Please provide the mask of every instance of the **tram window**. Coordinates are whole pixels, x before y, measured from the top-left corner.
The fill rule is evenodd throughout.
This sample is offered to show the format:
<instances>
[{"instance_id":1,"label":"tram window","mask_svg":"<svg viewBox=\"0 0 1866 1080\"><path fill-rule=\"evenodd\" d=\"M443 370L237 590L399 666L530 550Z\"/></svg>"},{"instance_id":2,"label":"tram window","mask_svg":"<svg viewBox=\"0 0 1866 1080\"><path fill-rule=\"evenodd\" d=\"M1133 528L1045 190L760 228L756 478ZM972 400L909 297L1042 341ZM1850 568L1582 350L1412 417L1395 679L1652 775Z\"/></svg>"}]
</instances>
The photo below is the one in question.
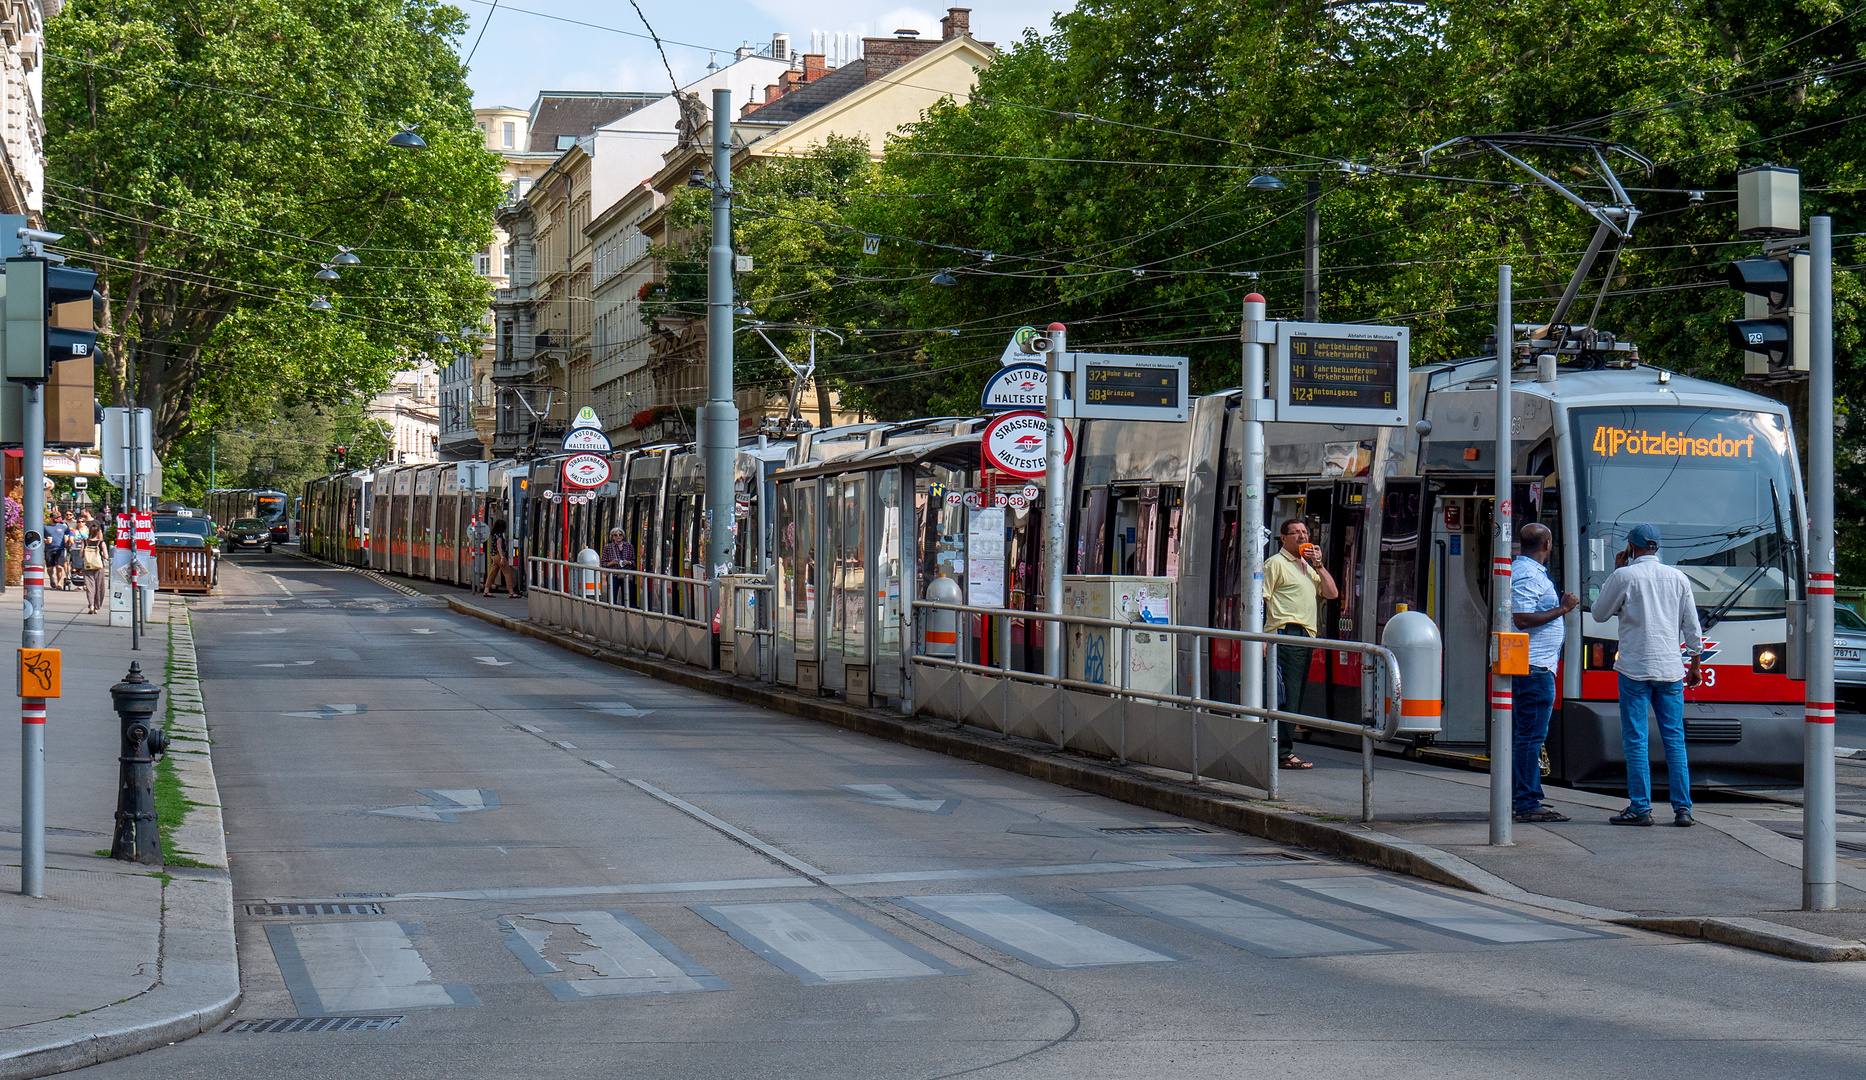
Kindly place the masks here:
<instances>
[{"instance_id":1,"label":"tram window","mask_svg":"<svg viewBox=\"0 0 1866 1080\"><path fill-rule=\"evenodd\" d=\"M1109 490L1105 488L1095 488L1088 491L1078 515L1074 573L1086 575L1105 574L1110 572L1108 568Z\"/></svg>"},{"instance_id":2,"label":"tram window","mask_svg":"<svg viewBox=\"0 0 1866 1080\"><path fill-rule=\"evenodd\" d=\"M1399 604L1418 605L1423 494L1419 481L1389 480L1384 497L1382 511L1375 634L1376 641Z\"/></svg>"}]
</instances>

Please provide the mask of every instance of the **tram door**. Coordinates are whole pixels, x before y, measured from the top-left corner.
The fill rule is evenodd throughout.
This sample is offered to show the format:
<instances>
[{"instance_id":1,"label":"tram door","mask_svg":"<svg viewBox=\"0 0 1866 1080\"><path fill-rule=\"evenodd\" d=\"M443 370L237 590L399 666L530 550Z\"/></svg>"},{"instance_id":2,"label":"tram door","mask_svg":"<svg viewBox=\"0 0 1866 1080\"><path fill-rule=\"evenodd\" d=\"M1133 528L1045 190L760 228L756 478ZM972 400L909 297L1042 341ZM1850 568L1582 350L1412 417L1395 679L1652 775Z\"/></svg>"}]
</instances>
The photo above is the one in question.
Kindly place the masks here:
<instances>
[{"instance_id":1,"label":"tram door","mask_svg":"<svg viewBox=\"0 0 1866 1080\"><path fill-rule=\"evenodd\" d=\"M868 475L857 473L821 480L824 498L824 536L826 545L820 560L828 577L823 601L821 687L844 691L864 704L867 700L869 672L867 558L869 535L867 507Z\"/></svg>"},{"instance_id":2,"label":"tram door","mask_svg":"<svg viewBox=\"0 0 1866 1080\"><path fill-rule=\"evenodd\" d=\"M818 636L819 561L817 528L819 487L829 481L808 479L791 486L792 541L791 546L792 560L782 572L790 579L793 616L791 621L796 683L800 690L815 692L820 686Z\"/></svg>"},{"instance_id":3,"label":"tram door","mask_svg":"<svg viewBox=\"0 0 1866 1080\"><path fill-rule=\"evenodd\" d=\"M1488 663L1491 614L1480 576L1490 573L1488 543L1480 543L1488 526L1487 496L1438 496L1434 501L1431 516L1428 612L1440 628L1443 644L1443 730L1437 741L1447 744L1484 744L1488 721Z\"/></svg>"},{"instance_id":4,"label":"tram door","mask_svg":"<svg viewBox=\"0 0 1866 1080\"><path fill-rule=\"evenodd\" d=\"M1318 604L1319 636L1344 640L1361 640L1359 619L1363 592L1363 540L1366 530L1366 482L1359 480L1340 480L1326 486L1311 486L1306 503L1312 540L1322 546L1324 563L1337 584L1338 598ZM1361 654L1348 652L1317 652L1312 659L1310 681L1323 687L1322 715L1351 722L1361 719ZM1308 707L1315 708L1312 692Z\"/></svg>"}]
</instances>

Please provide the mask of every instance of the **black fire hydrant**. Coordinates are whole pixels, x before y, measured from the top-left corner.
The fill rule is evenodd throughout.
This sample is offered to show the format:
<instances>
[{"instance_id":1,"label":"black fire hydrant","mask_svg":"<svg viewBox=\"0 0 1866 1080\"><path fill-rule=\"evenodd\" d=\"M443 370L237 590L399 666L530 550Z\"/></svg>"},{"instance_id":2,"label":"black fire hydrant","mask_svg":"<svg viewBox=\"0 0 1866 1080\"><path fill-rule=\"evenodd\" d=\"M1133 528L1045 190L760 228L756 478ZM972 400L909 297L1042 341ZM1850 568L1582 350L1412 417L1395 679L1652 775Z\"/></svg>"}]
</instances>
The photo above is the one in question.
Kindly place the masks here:
<instances>
[{"instance_id":1,"label":"black fire hydrant","mask_svg":"<svg viewBox=\"0 0 1866 1080\"><path fill-rule=\"evenodd\" d=\"M168 749L166 733L152 722L162 688L147 682L137 661L132 661L125 680L111 687L114 710L119 714L121 736L119 795L111 857L117 860L159 865L163 862L153 789L155 757Z\"/></svg>"}]
</instances>

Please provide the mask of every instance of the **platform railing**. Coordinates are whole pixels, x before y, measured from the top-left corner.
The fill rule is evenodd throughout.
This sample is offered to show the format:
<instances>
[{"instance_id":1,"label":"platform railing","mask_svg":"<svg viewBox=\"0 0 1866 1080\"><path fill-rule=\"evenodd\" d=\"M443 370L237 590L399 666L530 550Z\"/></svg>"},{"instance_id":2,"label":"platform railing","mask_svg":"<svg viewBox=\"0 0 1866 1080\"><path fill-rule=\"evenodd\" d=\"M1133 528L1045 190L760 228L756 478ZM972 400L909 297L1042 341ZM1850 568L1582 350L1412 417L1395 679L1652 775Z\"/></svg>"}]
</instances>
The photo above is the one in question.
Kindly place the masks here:
<instances>
[{"instance_id":1,"label":"platform railing","mask_svg":"<svg viewBox=\"0 0 1866 1080\"><path fill-rule=\"evenodd\" d=\"M558 626L608 644L710 670L715 667L709 590L718 586L716 581L645 571L586 566L579 563L533 555L524 559L529 619Z\"/></svg>"},{"instance_id":2,"label":"platform railing","mask_svg":"<svg viewBox=\"0 0 1866 1080\"><path fill-rule=\"evenodd\" d=\"M1161 624L916 600L913 607L913 704L916 711L1003 733L1043 738L1059 748L1188 772L1196 784L1208 777L1238 781L1279 797L1276 725L1284 723L1356 737L1361 743L1362 821L1374 820L1374 742L1392 737L1401 720L1399 667L1395 654L1379 644L1336 639L1304 638L1176 624ZM1298 644L1304 648L1363 655L1363 686L1374 688L1363 700L1363 722L1358 723L1274 709L1256 708L1207 696L1204 680L1213 640L1270 646ZM1013 668L1007 625L1013 619L1032 623L1061 622L1066 643L1076 628L1094 628L1120 634L1120 677L1112 684ZM1151 691L1130 686L1134 633L1187 636L1193 639L1189 693ZM977 615L995 620L1002 647L995 665L927 655L924 641L929 614L950 611L957 621ZM965 685L966 679L991 681L987 686ZM1266 672L1265 688L1273 693L1272 672ZM1259 650L1239 649L1246 657Z\"/></svg>"}]
</instances>

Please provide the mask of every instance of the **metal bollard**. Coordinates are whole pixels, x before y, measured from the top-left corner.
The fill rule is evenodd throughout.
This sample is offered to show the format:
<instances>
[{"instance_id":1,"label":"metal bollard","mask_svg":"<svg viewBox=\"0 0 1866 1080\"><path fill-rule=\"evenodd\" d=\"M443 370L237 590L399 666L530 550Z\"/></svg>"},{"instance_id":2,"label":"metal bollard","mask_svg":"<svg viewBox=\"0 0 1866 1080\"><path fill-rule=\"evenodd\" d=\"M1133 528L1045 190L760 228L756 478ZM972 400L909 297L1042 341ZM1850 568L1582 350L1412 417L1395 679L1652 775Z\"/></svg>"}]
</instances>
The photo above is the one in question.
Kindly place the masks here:
<instances>
[{"instance_id":1,"label":"metal bollard","mask_svg":"<svg viewBox=\"0 0 1866 1080\"><path fill-rule=\"evenodd\" d=\"M110 687L114 710L119 714L121 735L119 796L111 858L125 861L159 865L163 862L153 793L154 757L167 750L166 733L151 722L162 690L144 677L138 661L132 661L124 681Z\"/></svg>"}]
</instances>

